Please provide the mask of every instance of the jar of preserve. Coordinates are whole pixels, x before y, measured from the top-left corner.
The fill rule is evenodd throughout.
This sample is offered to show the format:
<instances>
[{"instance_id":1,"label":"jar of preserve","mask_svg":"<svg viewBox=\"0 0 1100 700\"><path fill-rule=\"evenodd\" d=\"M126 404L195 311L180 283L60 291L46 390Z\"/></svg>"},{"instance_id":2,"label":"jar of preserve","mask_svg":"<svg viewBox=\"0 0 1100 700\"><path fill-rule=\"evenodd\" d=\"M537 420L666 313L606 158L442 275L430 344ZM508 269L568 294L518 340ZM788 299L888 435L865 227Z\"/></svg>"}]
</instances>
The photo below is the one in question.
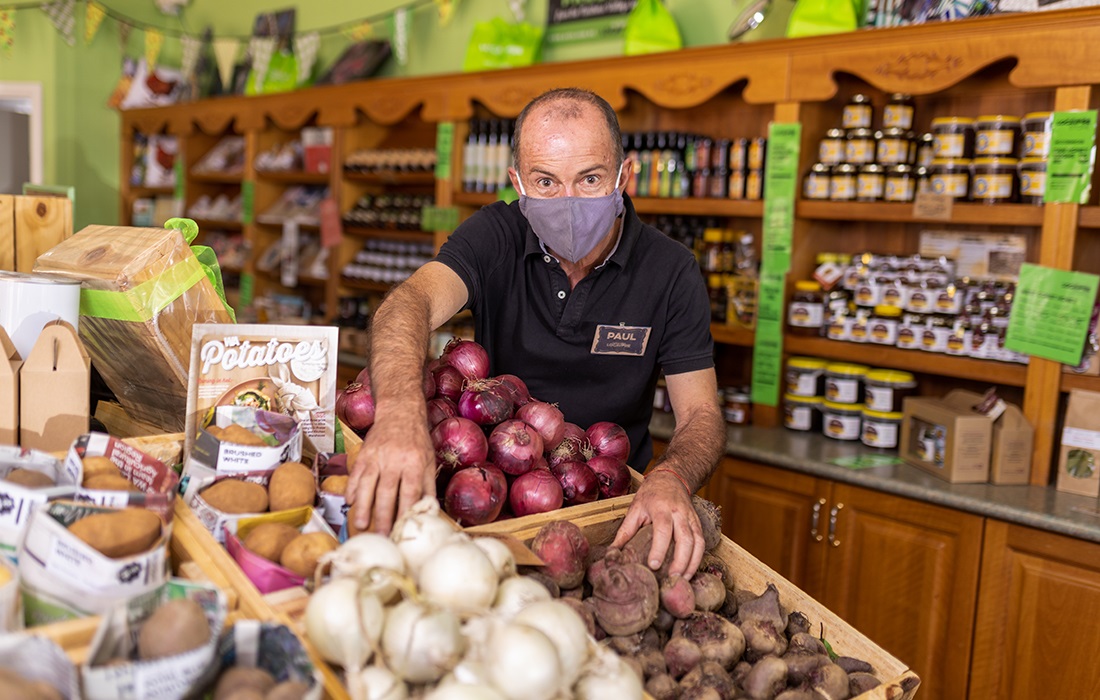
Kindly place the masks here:
<instances>
[{"instance_id":1,"label":"jar of preserve","mask_svg":"<svg viewBox=\"0 0 1100 700\"><path fill-rule=\"evenodd\" d=\"M874 313L869 322L868 341L873 344L894 346L897 341L902 309L895 306L879 305L874 307Z\"/></svg>"},{"instance_id":2,"label":"jar of preserve","mask_svg":"<svg viewBox=\"0 0 1100 700\"><path fill-rule=\"evenodd\" d=\"M845 341L850 340L850 330L852 321L852 317L847 308L835 308L827 312L826 327L826 337L832 340Z\"/></svg>"},{"instance_id":3,"label":"jar of preserve","mask_svg":"<svg viewBox=\"0 0 1100 700\"><path fill-rule=\"evenodd\" d=\"M873 120L873 106L870 97L864 94L853 94L844 108L842 115L842 126L846 129L871 128Z\"/></svg>"},{"instance_id":4,"label":"jar of preserve","mask_svg":"<svg viewBox=\"0 0 1100 700\"><path fill-rule=\"evenodd\" d=\"M975 145L974 150L975 156L996 156L1015 157L1018 149L1021 135L1021 122L1018 116L998 115L981 115L975 123Z\"/></svg>"},{"instance_id":5,"label":"jar of preserve","mask_svg":"<svg viewBox=\"0 0 1100 700\"><path fill-rule=\"evenodd\" d=\"M748 149L748 138L737 138L730 141L728 168L731 170L743 170L747 169Z\"/></svg>"},{"instance_id":6,"label":"jar of preserve","mask_svg":"<svg viewBox=\"0 0 1100 700\"><path fill-rule=\"evenodd\" d=\"M903 309L906 303L908 297L910 285L903 277L884 276L878 277L878 282L880 290L880 304L895 307L899 309Z\"/></svg>"},{"instance_id":7,"label":"jar of preserve","mask_svg":"<svg viewBox=\"0 0 1100 700\"><path fill-rule=\"evenodd\" d=\"M810 171L806 176L803 183L803 198L811 200L828 200L830 193L831 167L824 163L817 163L812 166Z\"/></svg>"},{"instance_id":8,"label":"jar of preserve","mask_svg":"<svg viewBox=\"0 0 1100 700\"><path fill-rule=\"evenodd\" d=\"M805 397L788 394L784 396L783 410L784 414L784 426L789 429L804 432L816 432L821 430L822 423L820 409L822 401L819 397Z\"/></svg>"},{"instance_id":9,"label":"jar of preserve","mask_svg":"<svg viewBox=\"0 0 1100 700\"><path fill-rule=\"evenodd\" d=\"M735 169L730 171L728 181L728 198L735 200L741 200L745 199L746 174L744 170Z\"/></svg>"},{"instance_id":10,"label":"jar of preserve","mask_svg":"<svg viewBox=\"0 0 1100 700\"><path fill-rule=\"evenodd\" d=\"M843 163L834 167L830 180L830 190L829 199L832 201L850 201L855 199L856 195L856 166L847 163Z\"/></svg>"},{"instance_id":11,"label":"jar of preserve","mask_svg":"<svg viewBox=\"0 0 1100 700\"><path fill-rule=\"evenodd\" d=\"M885 167L885 173L884 200L891 202L912 202L915 196L916 180L912 166L904 164L899 164Z\"/></svg>"},{"instance_id":12,"label":"jar of preserve","mask_svg":"<svg viewBox=\"0 0 1100 700\"><path fill-rule=\"evenodd\" d=\"M895 128L905 130L912 129L915 110L915 103L911 95L903 93L893 93L884 108L882 122L884 128Z\"/></svg>"},{"instance_id":13,"label":"jar of preserve","mask_svg":"<svg viewBox=\"0 0 1100 700\"><path fill-rule=\"evenodd\" d=\"M919 165L914 168L913 174L916 179L917 185L917 193L920 194L931 192L931 181L929 167Z\"/></svg>"},{"instance_id":14,"label":"jar of preserve","mask_svg":"<svg viewBox=\"0 0 1100 700\"><path fill-rule=\"evenodd\" d=\"M827 165L836 165L845 161L846 155L846 135L844 129L834 129L827 130L824 138L820 141L819 150L819 161Z\"/></svg>"},{"instance_id":15,"label":"jar of preserve","mask_svg":"<svg viewBox=\"0 0 1100 700\"><path fill-rule=\"evenodd\" d=\"M747 168L750 170L763 170L765 166L766 150L766 145L767 139L762 137L749 139L747 154Z\"/></svg>"},{"instance_id":16,"label":"jar of preserve","mask_svg":"<svg viewBox=\"0 0 1100 700\"><path fill-rule=\"evenodd\" d=\"M929 318L926 326L922 334L921 349L928 352L941 353L946 353L952 328L948 318L940 315L934 315Z\"/></svg>"},{"instance_id":17,"label":"jar of preserve","mask_svg":"<svg viewBox=\"0 0 1100 700\"><path fill-rule=\"evenodd\" d=\"M749 395L740 389L726 388L723 393L723 415L727 423L733 425L748 425L751 421L751 400Z\"/></svg>"},{"instance_id":18,"label":"jar of preserve","mask_svg":"<svg viewBox=\"0 0 1100 700\"><path fill-rule=\"evenodd\" d=\"M872 411L891 412L901 412L905 398L914 395L917 384L914 375L908 372L883 369L876 369L868 372L864 378L865 398L865 408Z\"/></svg>"},{"instance_id":19,"label":"jar of preserve","mask_svg":"<svg viewBox=\"0 0 1100 700\"><path fill-rule=\"evenodd\" d=\"M839 403L826 400L822 405L821 411L822 415L822 430L823 436L839 440L852 441L860 439L862 431L862 407Z\"/></svg>"},{"instance_id":20,"label":"jar of preserve","mask_svg":"<svg viewBox=\"0 0 1100 700\"><path fill-rule=\"evenodd\" d=\"M821 395L824 390L824 371L828 362L822 359L809 357L792 357L787 360L786 383L786 394L801 397L812 397Z\"/></svg>"},{"instance_id":21,"label":"jar of preserve","mask_svg":"<svg viewBox=\"0 0 1100 700\"><path fill-rule=\"evenodd\" d=\"M747 170L745 185L745 200L760 200L762 197L763 181L763 171L758 169Z\"/></svg>"},{"instance_id":22,"label":"jar of preserve","mask_svg":"<svg viewBox=\"0 0 1100 700\"><path fill-rule=\"evenodd\" d=\"M896 128L888 128L875 133L876 147L876 162L882 165L890 165L905 164L909 162L910 155L911 133L904 129Z\"/></svg>"},{"instance_id":23,"label":"jar of preserve","mask_svg":"<svg viewBox=\"0 0 1100 700\"><path fill-rule=\"evenodd\" d=\"M1037 158L1044 159L1048 156L1052 116L1052 112L1035 112L1026 114L1022 122L1022 140L1020 154L1021 158Z\"/></svg>"},{"instance_id":24,"label":"jar of preserve","mask_svg":"<svg viewBox=\"0 0 1100 700\"><path fill-rule=\"evenodd\" d=\"M899 433L903 415L900 411L894 412L888 412L874 411L865 409L862 414L861 442L869 447L885 449L897 449Z\"/></svg>"},{"instance_id":25,"label":"jar of preserve","mask_svg":"<svg viewBox=\"0 0 1100 700\"><path fill-rule=\"evenodd\" d=\"M876 151L874 132L868 128L855 128L847 131L846 152L845 162L856 165L872 163L875 159Z\"/></svg>"},{"instance_id":26,"label":"jar of preserve","mask_svg":"<svg viewBox=\"0 0 1100 700\"><path fill-rule=\"evenodd\" d=\"M949 335L947 339L947 344L945 354L953 356L965 356L969 354L969 349L972 333L971 327L969 322L962 318L958 318L951 326Z\"/></svg>"},{"instance_id":27,"label":"jar of preserve","mask_svg":"<svg viewBox=\"0 0 1100 700\"><path fill-rule=\"evenodd\" d=\"M965 159L936 159L929 169L931 191L937 194L946 194L957 200L965 201L969 198L970 182L970 161Z\"/></svg>"},{"instance_id":28,"label":"jar of preserve","mask_svg":"<svg viewBox=\"0 0 1100 700\"><path fill-rule=\"evenodd\" d=\"M869 370L866 366L847 363L828 363L825 369L825 397L827 401L845 404L859 404L864 402L863 384L862 380Z\"/></svg>"},{"instance_id":29,"label":"jar of preserve","mask_svg":"<svg viewBox=\"0 0 1100 700\"><path fill-rule=\"evenodd\" d=\"M1033 204L1042 204L1044 200L1047 162L1040 158L1024 158L1018 165L1019 198L1022 203Z\"/></svg>"},{"instance_id":30,"label":"jar of preserve","mask_svg":"<svg viewBox=\"0 0 1100 700\"><path fill-rule=\"evenodd\" d=\"M848 341L858 343L868 343L869 327L870 319L873 313L872 309L868 307L857 307L848 328Z\"/></svg>"},{"instance_id":31,"label":"jar of preserve","mask_svg":"<svg viewBox=\"0 0 1100 700\"><path fill-rule=\"evenodd\" d=\"M860 166L859 172L857 176L857 201L871 202L881 200L883 196L885 179L883 166L871 163Z\"/></svg>"},{"instance_id":32,"label":"jar of preserve","mask_svg":"<svg viewBox=\"0 0 1100 700\"><path fill-rule=\"evenodd\" d=\"M788 322L789 332L796 335L807 336L821 336L824 320L824 297L820 285L817 281L805 280L795 282L795 290L788 307Z\"/></svg>"},{"instance_id":33,"label":"jar of preserve","mask_svg":"<svg viewBox=\"0 0 1100 700\"><path fill-rule=\"evenodd\" d=\"M926 167L930 165L935 158L935 136L931 133L925 133L920 136L915 145L915 156L912 162L913 164Z\"/></svg>"},{"instance_id":34,"label":"jar of preserve","mask_svg":"<svg viewBox=\"0 0 1100 700\"><path fill-rule=\"evenodd\" d=\"M715 322L722 323L726 322L727 306L727 291L721 274L715 273L708 275L708 296L710 301L711 311L711 317Z\"/></svg>"},{"instance_id":35,"label":"jar of preserve","mask_svg":"<svg viewBox=\"0 0 1100 700\"><path fill-rule=\"evenodd\" d=\"M864 277L856 286L853 292L853 298L857 305L864 307L872 307L881 303L882 295L882 289L879 283L879 275Z\"/></svg>"},{"instance_id":36,"label":"jar of preserve","mask_svg":"<svg viewBox=\"0 0 1100 700\"><path fill-rule=\"evenodd\" d=\"M935 291L935 297L933 300L933 305L935 313L945 315L957 315L962 312L964 304L965 296L964 292L954 283L951 283Z\"/></svg>"},{"instance_id":37,"label":"jar of preserve","mask_svg":"<svg viewBox=\"0 0 1100 700\"><path fill-rule=\"evenodd\" d=\"M974 143L974 123L972 119L960 117L940 117L932 120L933 149L934 159L969 159L973 157Z\"/></svg>"},{"instance_id":38,"label":"jar of preserve","mask_svg":"<svg viewBox=\"0 0 1100 700\"><path fill-rule=\"evenodd\" d=\"M903 349L919 349L921 344L921 339L926 323L925 315L914 313L903 313L898 328L898 335L896 343L896 347Z\"/></svg>"},{"instance_id":39,"label":"jar of preserve","mask_svg":"<svg viewBox=\"0 0 1100 700\"><path fill-rule=\"evenodd\" d=\"M989 157L975 159L972 164L971 201L989 204L1008 203L1016 201L1017 195L1017 172L1018 162L1015 158L1003 157Z\"/></svg>"}]
</instances>

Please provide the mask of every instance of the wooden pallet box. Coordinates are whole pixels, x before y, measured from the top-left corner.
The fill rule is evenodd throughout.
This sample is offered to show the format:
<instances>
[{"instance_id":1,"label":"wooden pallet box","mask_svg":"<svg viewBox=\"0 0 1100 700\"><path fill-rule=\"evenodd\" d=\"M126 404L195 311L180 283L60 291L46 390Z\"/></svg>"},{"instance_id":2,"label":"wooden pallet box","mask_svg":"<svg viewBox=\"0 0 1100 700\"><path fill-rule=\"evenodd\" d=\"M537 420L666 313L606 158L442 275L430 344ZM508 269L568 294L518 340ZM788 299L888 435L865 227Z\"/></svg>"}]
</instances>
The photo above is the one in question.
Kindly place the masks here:
<instances>
[{"instance_id":1,"label":"wooden pallet box","mask_svg":"<svg viewBox=\"0 0 1100 700\"><path fill-rule=\"evenodd\" d=\"M233 323L228 311L180 231L150 228L89 226L39 257L33 269L82 281L80 335L97 369L128 413L167 432L183 431L186 411L188 367L190 362L192 326L197 323Z\"/></svg>"},{"instance_id":2,"label":"wooden pallet box","mask_svg":"<svg viewBox=\"0 0 1100 700\"><path fill-rule=\"evenodd\" d=\"M72 202L67 197L0 195L0 270L31 272L38 257L72 235Z\"/></svg>"}]
</instances>

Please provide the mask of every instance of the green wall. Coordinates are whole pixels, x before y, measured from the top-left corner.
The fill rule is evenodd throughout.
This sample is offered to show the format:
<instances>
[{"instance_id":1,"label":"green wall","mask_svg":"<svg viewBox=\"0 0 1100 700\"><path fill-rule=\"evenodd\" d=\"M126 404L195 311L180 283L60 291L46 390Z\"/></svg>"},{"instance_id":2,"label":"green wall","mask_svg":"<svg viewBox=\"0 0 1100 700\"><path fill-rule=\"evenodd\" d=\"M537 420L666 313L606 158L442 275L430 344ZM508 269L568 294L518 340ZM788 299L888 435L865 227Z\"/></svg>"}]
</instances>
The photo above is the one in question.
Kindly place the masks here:
<instances>
[{"instance_id":1,"label":"green wall","mask_svg":"<svg viewBox=\"0 0 1100 700\"><path fill-rule=\"evenodd\" d=\"M14 54L0 57L0 81L37 81L43 83L45 165L45 183L76 186L75 227L118 222L119 119L105 104L118 79L123 54L118 23L106 18L91 46L82 42L84 3L77 4L76 45L70 48L60 37L42 12L32 9L17 11ZM384 75L418 75L454 72L460 64L474 23L498 16L512 18L507 0L457 0L456 13L447 27L440 27L434 8L426 7L413 12L410 29L408 66L398 66L392 59L383 70ZM210 24L218 35L248 35L256 13L287 7L294 3L257 0L193 0L179 19L161 15L151 0L103 0L113 11L156 26L197 33ZM677 21L686 46L725 44L727 27L748 0L664 0ZM347 0L312 0L297 7L297 25L300 32L330 26L369 15L386 14L409 0L372 0L350 4ZM621 42L609 42L545 49L543 62L620 55ZM755 40L781 35L794 0L775 0L763 25L744 39ZM341 35L330 35L323 40L320 60L322 67L337 57L347 43ZM545 20L547 0L527 0L528 21L541 25ZM179 65L179 43L174 37L166 37L161 60L167 65ZM143 32L134 30L125 51L137 57L143 53Z\"/></svg>"}]
</instances>

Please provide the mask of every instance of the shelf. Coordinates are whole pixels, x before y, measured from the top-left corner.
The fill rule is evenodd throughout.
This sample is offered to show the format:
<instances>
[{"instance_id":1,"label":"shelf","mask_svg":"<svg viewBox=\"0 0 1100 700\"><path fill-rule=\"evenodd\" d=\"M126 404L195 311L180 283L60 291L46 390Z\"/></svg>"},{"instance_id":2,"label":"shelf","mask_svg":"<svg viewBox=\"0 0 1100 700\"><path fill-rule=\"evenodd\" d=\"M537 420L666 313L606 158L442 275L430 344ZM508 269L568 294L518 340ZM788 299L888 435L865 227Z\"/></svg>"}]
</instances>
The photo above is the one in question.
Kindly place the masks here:
<instances>
[{"instance_id":1,"label":"shelf","mask_svg":"<svg viewBox=\"0 0 1100 700\"><path fill-rule=\"evenodd\" d=\"M129 192L132 197L142 197L171 196L175 194L175 186L163 187L130 186Z\"/></svg>"},{"instance_id":2,"label":"shelf","mask_svg":"<svg viewBox=\"0 0 1100 700\"><path fill-rule=\"evenodd\" d=\"M322 278L299 275L297 279L297 284L293 286L289 286L282 283L279 270L266 271L257 269L256 272L260 275L285 288L290 289L294 289L304 287L325 287L329 281L325 278Z\"/></svg>"},{"instance_id":3,"label":"shelf","mask_svg":"<svg viewBox=\"0 0 1100 700\"><path fill-rule=\"evenodd\" d=\"M244 225L241 221L205 219L201 218L189 217L196 222L201 232L212 230L219 230L238 231L242 230Z\"/></svg>"},{"instance_id":4,"label":"shelf","mask_svg":"<svg viewBox=\"0 0 1100 700\"><path fill-rule=\"evenodd\" d=\"M256 176L258 180L284 184L297 184L306 185L310 184L323 185L329 184L331 177L331 173L316 173L300 171L257 171Z\"/></svg>"},{"instance_id":5,"label":"shelf","mask_svg":"<svg viewBox=\"0 0 1100 700\"><path fill-rule=\"evenodd\" d=\"M1100 392L1100 376L1085 375L1069 373L1063 373L1061 380L1061 391L1069 391L1075 389L1080 389L1097 392Z\"/></svg>"},{"instance_id":6,"label":"shelf","mask_svg":"<svg viewBox=\"0 0 1100 700\"><path fill-rule=\"evenodd\" d=\"M790 354L810 356L833 360L857 363L877 367L899 369L915 373L954 377L1011 386L1024 386L1027 372L1026 365L953 356L916 350L905 350L894 347L836 341L823 338L794 336L789 334L784 336L784 351Z\"/></svg>"},{"instance_id":7,"label":"shelf","mask_svg":"<svg viewBox=\"0 0 1100 700\"><path fill-rule=\"evenodd\" d=\"M1100 228L1100 206L1081 206L1079 212L1079 223L1080 227L1093 229Z\"/></svg>"},{"instance_id":8,"label":"shelf","mask_svg":"<svg viewBox=\"0 0 1100 700\"><path fill-rule=\"evenodd\" d=\"M436 181L434 171L416 172L371 172L367 173L345 170L342 177L347 181L370 184L393 185L434 185Z\"/></svg>"},{"instance_id":9,"label":"shelf","mask_svg":"<svg viewBox=\"0 0 1100 700\"><path fill-rule=\"evenodd\" d=\"M340 285L348 289L377 292L389 292L395 284L362 280L353 280L342 277L340 279Z\"/></svg>"},{"instance_id":10,"label":"shelf","mask_svg":"<svg viewBox=\"0 0 1100 700\"><path fill-rule=\"evenodd\" d=\"M191 172L188 176L189 180L199 183L230 184L240 185L243 179L243 172L226 173L214 172Z\"/></svg>"},{"instance_id":11,"label":"shelf","mask_svg":"<svg viewBox=\"0 0 1100 700\"><path fill-rule=\"evenodd\" d=\"M909 203L871 202L839 202L800 200L796 206L796 217L825 220L894 222L938 222L933 219L919 219L913 216L913 205ZM1018 226L1042 226L1043 208L1037 205L1017 204L988 205L968 203L959 203L954 205L949 223L987 225Z\"/></svg>"},{"instance_id":12,"label":"shelf","mask_svg":"<svg viewBox=\"0 0 1100 700\"><path fill-rule=\"evenodd\" d=\"M763 202L759 200L734 200L713 198L632 198L636 212L640 214L660 214L757 218L763 216Z\"/></svg>"},{"instance_id":13,"label":"shelf","mask_svg":"<svg viewBox=\"0 0 1100 700\"><path fill-rule=\"evenodd\" d=\"M282 227L287 221L284 219L268 218L261 214L254 222L258 225L283 228ZM316 231L320 229L320 222L299 222L299 230L304 231Z\"/></svg>"},{"instance_id":14,"label":"shelf","mask_svg":"<svg viewBox=\"0 0 1100 700\"><path fill-rule=\"evenodd\" d=\"M711 323L711 333L713 338L716 343L745 347L752 347L754 343L755 334L753 330L717 323Z\"/></svg>"},{"instance_id":15,"label":"shelf","mask_svg":"<svg viewBox=\"0 0 1100 700\"><path fill-rule=\"evenodd\" d=\"M345 234L356 237L367 238L380 238L390 240L409 241L423 243L434 243L434 233L429 231L411 230L368 228L348 225L344 225L343 230Z\"/></svg>"},{"instance_id":16,"label":"shelf","mask_svg":"<svg viewBox=\"0 0 1100 700\"><path fill-rule=\"evenodd\" d=\"M495 192L483 193L459 192L455 192L453 196L454 204L458 205L476 207L486 206L499 200L499 193Z\"/></svg>"}]
</instances>

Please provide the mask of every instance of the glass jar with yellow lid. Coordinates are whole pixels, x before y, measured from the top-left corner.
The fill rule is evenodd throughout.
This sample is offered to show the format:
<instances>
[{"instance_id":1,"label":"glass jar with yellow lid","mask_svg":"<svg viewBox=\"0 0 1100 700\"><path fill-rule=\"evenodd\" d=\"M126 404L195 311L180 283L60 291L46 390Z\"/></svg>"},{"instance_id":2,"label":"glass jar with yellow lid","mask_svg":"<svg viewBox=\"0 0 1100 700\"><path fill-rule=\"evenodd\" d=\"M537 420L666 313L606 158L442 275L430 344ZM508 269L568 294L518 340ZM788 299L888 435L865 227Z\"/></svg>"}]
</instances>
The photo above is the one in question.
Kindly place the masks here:
<instances>
[{"instance_id":1,"label":"glass jar with yellow lid","mask_svg":"<svg viewBox=\"0 0 1100 700\"><path fill-rule=\"evenodd\" d=\"M965 201L969 198L971 171L971 161L966 159L958 158L935 159L929 169L930 188L933 193L950 195L954 200Z\"/></svg>"},{"instance_id":2,"label":"glass jar with yellow lid","mask_svg":"<svg viewBox=\"0 0 1100 700\"><path fill-rule=\"evenodd\" d=\"M1008 203L1015 202L1017 198L1017 171L1018 163L1017 159L1009 157L982 157L974 160L972 164L971 200L979 203L992 204Z\"/></svg>"},{"instance_id":3,"label":"glass jar with yellow lid","mask_svg":"<svg viewBox=\"0 0 1100 700\"><path fill-rule=\"evenodd\" d=\"M820 396L824 390L824 372L828 362L819 358L794 356L788 359L786 375L786 394L804 397Z\"/></svg>"},{"instance_id":4,"label":"glass jar with yellow lid","mask_svg":"<svg viewBox=\"0 0 1100 700\"><path fill-rule=\"evenodd\" d=\"M1021 134L1021 119L1017 116L992 114L979 116L975 124L975 142L974 150L975 156L996 156L1015 157L1017 153Z\"/></svg>"},{"instance_id":5,"label":"glass jar with yellow lid","mask_svg":"<svg viewBox=\"0 0 1100 700\"><path fill-rule=\"evenodd\" d=\"M902 410L904 399L915 394L917 384L914 375L908 372L886 369L875 369L870 371L864 376L865 406L870 411L896 412Z\"/></svg>"},{"instance_id":6,"label":"glass jar with yellow lid","mask_svg":"<svg viewBox=\"0 0 1100 700\"><path fill-rule=\"evenodd\" d=\"M855 404L862 403L864 399L863 390L863 379L869 370L867 366L857 364L833 362L826 365L825 370L825 398L829 401L846 404Z\"/></svg>"},{"instance_id":7,"label":"glass jar with yellow lid","mask_svg":"<svg viewBox=\"0 0 1100 700\"><path fill-rule=\"evenodd\" d=\"M933 153L935 159L957 159L962 158L969 159L973 157L974 145L974 120L969 118L953 117L939 117L932 120L931 129L933 136Z\"/></svg>"},{"instance_id":8,"label":"glass jar with yellow lid","mask_svg":"<svg viewBox=\"0 0 1100 700\"><path fill-rule=\"evenodd\" d=\"M1020 151L1021 158L1046 158L1049 150L1049 138L1052 121L1052 112L1034 112L1026 114L1022 122L1022 139Z\"/></svg>"}]
</instances>

